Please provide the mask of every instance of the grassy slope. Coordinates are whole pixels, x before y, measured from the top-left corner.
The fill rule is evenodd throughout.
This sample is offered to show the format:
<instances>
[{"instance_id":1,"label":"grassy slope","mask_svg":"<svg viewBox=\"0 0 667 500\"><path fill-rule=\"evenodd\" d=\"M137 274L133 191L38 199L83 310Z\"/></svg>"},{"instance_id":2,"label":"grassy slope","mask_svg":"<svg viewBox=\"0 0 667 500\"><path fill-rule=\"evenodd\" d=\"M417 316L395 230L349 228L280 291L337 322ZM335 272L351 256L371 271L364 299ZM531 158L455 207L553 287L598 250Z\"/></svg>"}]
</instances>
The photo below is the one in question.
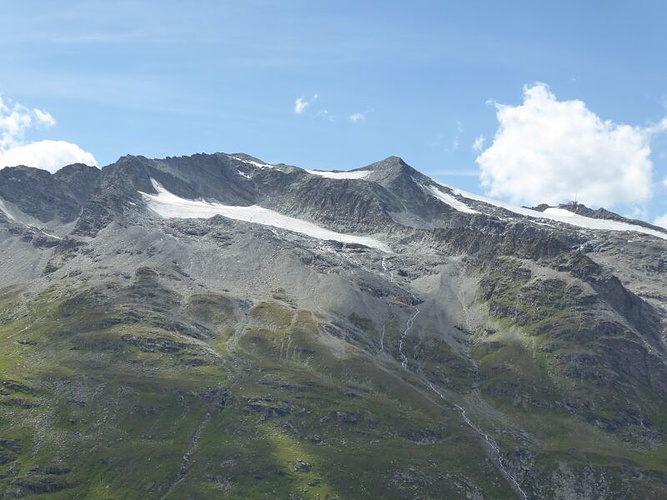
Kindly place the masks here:
<instances>
[{"instance_id":1,"label":"grassy slope","mask_svg":"<svg viewBox=\"0 0 667 500\"><path fill-rule=\"evenodd\" d=\"M606 337L613 337L621 348L627 345L636 345L637 341L621 328L606 331L597 327L609 314L604 305L583 293L580 284L559 280L532 277L518 262L498 264L496 271L490 273L480 289L479 298L488 306L496 320L496 328L479 332L473 352L480 370L480 390L485 399L533 437L532 470L524 470L520 477L534 496L547 498L554 495L554 475L561 473L575 478L598 477L600 491L570 490L571 495L605 496L611 498L663 498L667 491L664 485L667 478L667 446L662 443L667 432L664 416L667 412L667 404L641 380L628 376L621 366L612 367L606 358ZM540 476L552 478L551 490L535 479ZM626 350L621 350L622 363L629 365L634 362Z\"/></svg>"},{"instance_id":2,"label":"grassy slope","mask_svg":"<svg viewBox=\"0 0 667 500\"><path fill-rule=\"evenodd\" d=\"M457 496L482 490L496 498L511 498L513 494L490 461L478 437L460 421L456 412L438 405L407 372L401 375L395 362L377 360L360 349L326 336L321 319L307 311L296 310L282 295L248 307L222 295L206 294L184 298L165 287L153 272L141 269L130 286L115 282L87 290L66 281L26 302L18 290L6 290L0 296L3 321L0 327L0 378L3 382L0 400L0 491L3 496L34 495L47 498L388 498Z\"/></svg>"},{"instance_id":3,"label":"grassy slope","mask_svg":"<svg viewBox=\"0 0 667 500\"><path fill-rule=\"evenodd\" d=\"M470 402L469 414L482 431L490 433L503 450L503 458L528 493L544 499L567 494L572 485L597 485L607 497L661 498L667 465L666 446L641 446L603 430L581 410L573 411L567 403L599 398L593 386L564 376L557 356L573 346L560 340L556 350L544 324L567 326L578 302L556 303L548 297L562 295L563 283L525 279L503 291L499 277L492 296L479 299L498 310L496 331L478 331L472 352L477 368L452 350L436 331L423 331L418 340L406 343L405 351L418 374L399 368L398 337L404 325L394 317L386 326L387 356L358 341L359 332L376 341L379 334L363 317L331 319L297 308L284 289L252 305L215 292L183 296L170 289L169 279L143 267L130 282L107 280L103 285L80 285L81 280L65 281L28 300L16 289L0 290L0 493L4 497L36 495L45 498L455 498L478 494L488 498L516 498L479 434L464 422L452 402ZM664 435L664 405L649 393L635 394L657 434ZM449 403L427 390L420 375L435 383ZM482 402L475 403L470 389L477 384ZM529 302L552 304L541 309L524 305Z\"/></svg>"}]
</instances>

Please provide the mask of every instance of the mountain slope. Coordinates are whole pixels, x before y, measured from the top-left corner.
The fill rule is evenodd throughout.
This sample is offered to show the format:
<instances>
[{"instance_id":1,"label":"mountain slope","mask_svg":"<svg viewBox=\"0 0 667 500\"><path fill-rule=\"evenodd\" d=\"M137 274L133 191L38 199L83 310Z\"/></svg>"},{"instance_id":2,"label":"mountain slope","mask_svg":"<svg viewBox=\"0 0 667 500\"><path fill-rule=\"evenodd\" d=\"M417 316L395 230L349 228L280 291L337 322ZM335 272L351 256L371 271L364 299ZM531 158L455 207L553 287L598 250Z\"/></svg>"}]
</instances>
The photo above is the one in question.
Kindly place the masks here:
<instances>
[{"instance_id":1,"label":"mountain slope","mask_svg":"<svg viewBox=\"0 0 667 500\"><path fill-rule=\"evenodd\" d=\"M579 207L515 208L440 185L394 157L351 172L316 172L285 165L268 165L251 156L219 154L157 160L127 156L100 171L73 165L54 175L22 168L0 170L0 245L4 258L0 263L0 427L0 489L5 497L91 498L663 498L667 492L667 361L665 341L667 231L600 212L596 215Z\"/></svg>"}]
</instances>

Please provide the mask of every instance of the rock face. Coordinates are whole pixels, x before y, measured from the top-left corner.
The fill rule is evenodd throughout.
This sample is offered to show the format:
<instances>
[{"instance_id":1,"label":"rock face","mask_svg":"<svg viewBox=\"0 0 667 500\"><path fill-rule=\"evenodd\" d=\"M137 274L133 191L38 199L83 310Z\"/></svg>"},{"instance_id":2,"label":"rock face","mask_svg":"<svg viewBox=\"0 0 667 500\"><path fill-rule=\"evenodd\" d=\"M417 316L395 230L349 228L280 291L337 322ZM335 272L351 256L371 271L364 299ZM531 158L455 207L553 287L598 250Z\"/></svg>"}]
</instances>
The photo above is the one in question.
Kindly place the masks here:
<instances>
[{"instance_id":1,"label":"rock face","mask_svg":"<svg viewBox=\"0 0 667 500\"><path fill-rule=\"evenodd\" d=\"M578 204L530 209L511 207L439 185L395 156L351 172L317 172L286 165L268 165L246 154L218 154L156 160L128 155L102 170L74 164L54 174L24 167L0 169L0 496L59 498L515 498L614 499L667 497L667 278L667 231Z\"/></svg>"},{"instance_id":2,"label":"rock face","mask_svg":"<svg viewBox=\"0 0 667 500\"><path fill-rule=\"evenodd\" d=\"M44 170L26 167L5 168L0 171L0 198L6 203L14 204L19 211L42 222L56 220L66 223L75 220L80 214L82 207L88 202L100 171L96 168L78 164L73 164L62 169L54 175Z\"/></svg>"}]
</instances>

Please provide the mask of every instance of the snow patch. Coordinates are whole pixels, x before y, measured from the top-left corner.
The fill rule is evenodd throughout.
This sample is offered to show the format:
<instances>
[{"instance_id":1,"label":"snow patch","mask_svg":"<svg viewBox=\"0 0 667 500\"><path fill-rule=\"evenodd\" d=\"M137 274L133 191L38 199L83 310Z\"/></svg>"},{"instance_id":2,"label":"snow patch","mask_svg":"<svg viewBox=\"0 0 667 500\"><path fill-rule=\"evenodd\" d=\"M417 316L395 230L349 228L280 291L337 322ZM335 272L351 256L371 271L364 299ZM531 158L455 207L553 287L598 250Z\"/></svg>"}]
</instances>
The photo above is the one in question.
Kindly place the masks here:
<instances>
[{"instance_id":1,"label":"snow patch","mask_svg":"<svg viewBox=\"0 0 667 500\"><path fill-rule=\"evenodd\" d=\"M365 179L371 172L367 170L355 171L331 171L309 170L304 170L309 174L332 179ZM232 155L233 158L246 164L262 169L274 169L279 168L278 166L264 163ZM250 177L242 173L246 177L250 178Z\"/></svg>"},{"instance_id":2,"label":"snow patch","mask_svg":"<svg viewBox=\"0 0 667 500\"><path fill-rule=\"evenodd\" d=\"M240 157L233 156L235 159L244 163L257 167L261 169L272 169L276 168L276 166L243 158L238 158Z\"/></svg>"},{"instance_id":3,"label":"snow patch","mask_svg":"<svg viewBox=\"0 0 667 500\"><path fill-rule=\"evenodd\" d=\"M468 199L479 201L494 206L498 207L517 214L535 219L545 219L563 223L586 229L617 231L629 231L641 233L667 240L667 233L662 232L634 224L618 221L606 219L596 219L583 216L561 208L549 208L542 212L526 208L520 207L456 189L441 183L438 183L450 189L456 194Z\"/></svg>"},{"instance_id":4,"label":"snow patch","mask_svg":"<svg viewBox=\"0 0 667 500\"><path fill-rule=\"evenodd\" d=\"M583 216L561 208L548 208L543 213L546 218L585 228L618 231L631 231L638 232L658 237L663 239L667 239L667 233L663 233L659 231L633 224L624 222L606 219L595 219Z\"/></svg>"},{"instance_id":5,"label":"snow patch","mask_svg":"<svg viewBox=\"0 0 667 500\"><path fill-rule=\"evenodd\" d=\"M553 207L548 207L543 213L554 216L563 217L574 217L581 216L577 214L566 209Z\"/></svg>"},{"instance_id":6,"label":"snow patch","mask_svg":"<svg viewBox=\"0 0 667 500\"><path fill-rule=\"evenodd\" d=\"M479 212L470 208L469 206L452 196L439 190L436 186L429 186L425 188L435 197L444 203L450 206L460 212L470 214L477 214L481 212Z\"/></svg>"},{"instance_id":7,"label":"snow patch","mask_svg":"<svg viewBox=\"0 0 667 500\"><path fill-rule=\"evenodd\" d=\"M4 203L0 198L0 212L4 213L8 218L9 219L13 221L16 220L15 218L10 212L4 204Z\"/></svg>"},{"instance_id":8,"label":"snow patch","mask_svg":"<svg viewBox=\"0 0 667 500\"><path fill-rule=\"evenodd\" d=\"M363 179L367 177L371 172L369 170L347 171L326 171L310 170L306 170L309 174L331 179Z\"/></svg>"},{"instance_id":9,"label":"snow patch","mask_svg":"<svg viewBox=\"0 0 667 500\"><path fill-rule=\"evenodd\" d=\"M231 219L284 229L322 240L332 240L344 243L358 244L377 249L390 254L392 250L385 244L371 237L344 234L329 230L315 224L299 219L283 215L278 212L255 205L249 206L231 206L199 200L192 200L181 198L169 192L160 184L152 179L152 183L158 195L140 192L143 198L147 201L149 208L163 218L210 218L216 215L221 215Z\"/></svg>"},{"instance_id":10,"label":"snow patch","mask_svg":"<svg viewBox=\"0 0 667 500\"><path fill-rule=\"evenodd\" d=\"M62 240L63 238L54 234L47 232L43 230L41 230L42 233L47 236L58 240Z\"/></svg>"}]
</instances>

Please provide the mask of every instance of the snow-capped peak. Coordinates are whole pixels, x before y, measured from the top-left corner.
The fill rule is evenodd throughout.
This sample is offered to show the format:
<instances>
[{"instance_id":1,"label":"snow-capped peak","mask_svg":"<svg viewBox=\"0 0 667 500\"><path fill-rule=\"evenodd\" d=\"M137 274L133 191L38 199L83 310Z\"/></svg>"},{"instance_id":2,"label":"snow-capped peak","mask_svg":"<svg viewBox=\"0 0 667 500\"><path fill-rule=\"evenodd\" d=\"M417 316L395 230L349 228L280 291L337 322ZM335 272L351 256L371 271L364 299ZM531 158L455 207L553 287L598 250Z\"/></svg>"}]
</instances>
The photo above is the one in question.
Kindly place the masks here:
<instances>
[{"instance_id":1,"label":"snow-capped peak","mask_svg":"<svg viewBox=\"0 0 667 500\"><path fill-rule=\"evenodd\" d=\"M481 202L493 206L501 208L509 212L534 219L539 219L563 223L582 228L598 230L619 231L631 231L650 235L663 239L667 239L667 233L635 224L615 220L605 219L599 219L583 216L572 212L563 208L547 208L544 212L528 208L516 206L508 203L502 202L454 188L442 183L437 183L449 190L454 194L465 199Z\"/></svg>"}]
</instances>

